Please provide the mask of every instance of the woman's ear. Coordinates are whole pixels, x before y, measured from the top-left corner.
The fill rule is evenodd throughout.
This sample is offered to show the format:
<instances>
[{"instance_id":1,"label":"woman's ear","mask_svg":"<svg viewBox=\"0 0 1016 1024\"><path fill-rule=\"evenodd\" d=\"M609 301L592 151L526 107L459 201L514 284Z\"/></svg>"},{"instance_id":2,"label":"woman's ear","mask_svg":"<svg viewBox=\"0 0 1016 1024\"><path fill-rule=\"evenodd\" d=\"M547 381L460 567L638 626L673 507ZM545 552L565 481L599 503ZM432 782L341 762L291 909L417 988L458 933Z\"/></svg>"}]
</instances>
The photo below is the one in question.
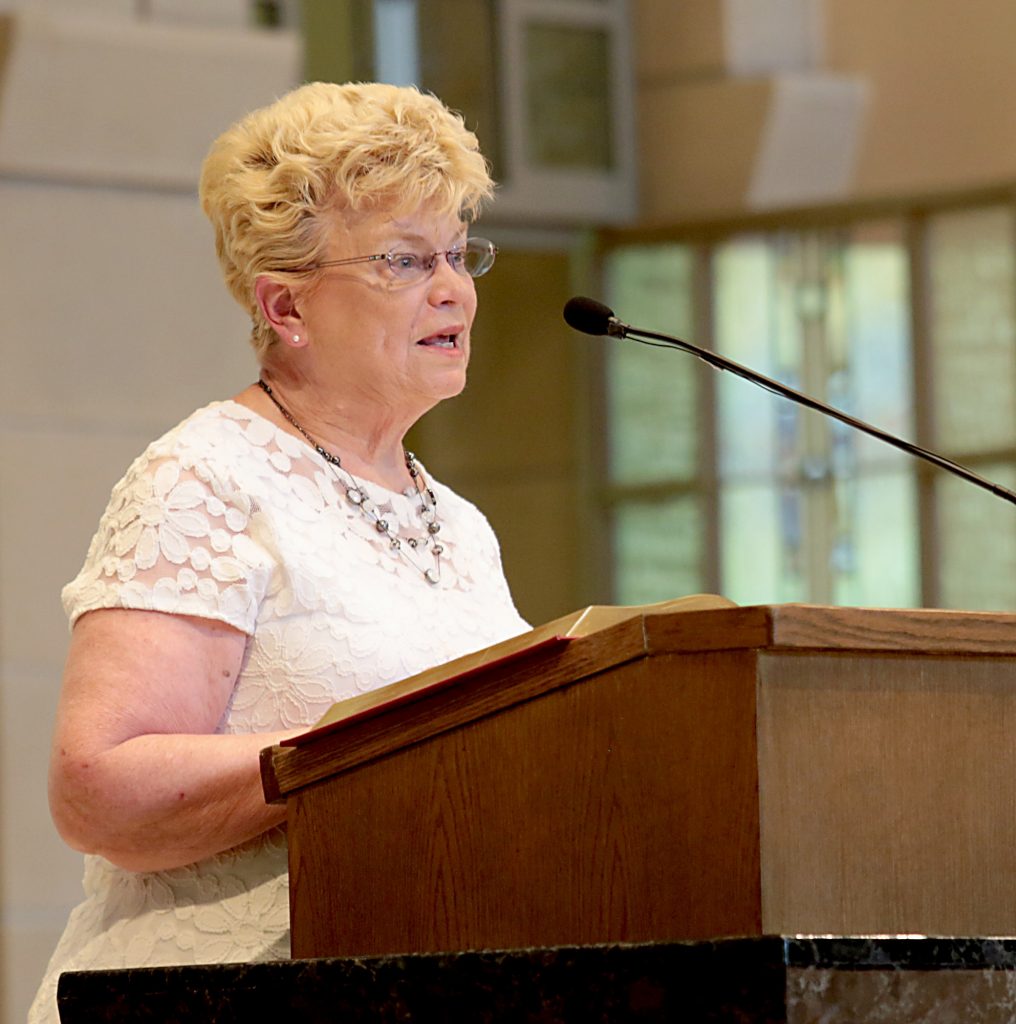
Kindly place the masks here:
<instances>
[{"instance_id":1,"label":"woman's ear","mask_svg":"<svg viewBox=\"0 0 1016 1024\"><path fill-rule=\"evenodd\" d=\"M297 295L291 285L276 281L262 274L255 281L255 297L262 315L276 333L281 342L292 347L301 347L307 343L306 331L297 303Z\"/></svg>"}]
</instances>

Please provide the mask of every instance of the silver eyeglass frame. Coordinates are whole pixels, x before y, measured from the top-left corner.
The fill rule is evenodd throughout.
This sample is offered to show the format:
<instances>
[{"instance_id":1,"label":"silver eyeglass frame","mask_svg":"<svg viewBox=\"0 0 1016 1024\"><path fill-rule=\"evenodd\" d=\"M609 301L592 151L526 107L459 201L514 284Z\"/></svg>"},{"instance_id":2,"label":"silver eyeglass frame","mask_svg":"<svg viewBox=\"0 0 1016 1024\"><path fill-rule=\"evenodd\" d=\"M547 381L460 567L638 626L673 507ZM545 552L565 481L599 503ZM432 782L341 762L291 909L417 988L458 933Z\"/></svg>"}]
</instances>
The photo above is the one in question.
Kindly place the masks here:
<instances>
[{"instance_id":1,"label":"silver eyeglass frame","mask_svg":"<svg viewBox=\"0 0 1016 1024\"><path fill-rule=\"evenodd\" d=\"M426 254L393 251L365 256L323 261L310 265L306 269L311 270L373 262L385 260L394 277L407 283L426 280L433 274L439 257L443 256L456 272L475 279L484 275L492 268L499 250L490 240L480 237L469 237L463 246L454 247L448 250L439 250ZM398 268L397 261L406 258L429 261L419 266L410 268L407 277L407 268ZM479 260L478 269L470 271L465 260L470 255L475 255ZM456 266L452 259L458 256L463 258L461 266Z\"/></svg>"}]
</instances>

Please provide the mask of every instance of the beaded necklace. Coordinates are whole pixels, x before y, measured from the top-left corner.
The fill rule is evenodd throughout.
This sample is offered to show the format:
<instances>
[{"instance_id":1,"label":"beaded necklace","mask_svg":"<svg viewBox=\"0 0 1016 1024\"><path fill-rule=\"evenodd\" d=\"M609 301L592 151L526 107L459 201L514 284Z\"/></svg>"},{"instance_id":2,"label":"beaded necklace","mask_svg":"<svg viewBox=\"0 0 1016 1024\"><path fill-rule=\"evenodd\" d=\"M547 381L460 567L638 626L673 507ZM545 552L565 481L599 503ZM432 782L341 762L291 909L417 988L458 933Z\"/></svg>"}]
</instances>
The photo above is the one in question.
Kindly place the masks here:
<instances>
[{"instance_id":1,"label":"beaded necklace","mask_svg":"<svg viewBox=\"0 0 1016 1024\"><path fill-rule=\"evenodd\" d=\"M346 497L389 543L389 548L396 557L402 557L420 573L427 582L437 586L441 577L440 557L445 547L436 539L441 527L437 517L437 499L433 490L424 483L413 452L403 449L406 466L421 501L420 517L425 529L423 536L402 538L398 536L398 527L385 517L381 509L371 500L364 485L345 469L339 456L327 450L317 442L280 401L268 383L261 379L256 382L284 417L328 464L344 489ZM433 567L423 567L413 555L421 549L429 547L434 561Z\"/></svg>"}]
</instances>

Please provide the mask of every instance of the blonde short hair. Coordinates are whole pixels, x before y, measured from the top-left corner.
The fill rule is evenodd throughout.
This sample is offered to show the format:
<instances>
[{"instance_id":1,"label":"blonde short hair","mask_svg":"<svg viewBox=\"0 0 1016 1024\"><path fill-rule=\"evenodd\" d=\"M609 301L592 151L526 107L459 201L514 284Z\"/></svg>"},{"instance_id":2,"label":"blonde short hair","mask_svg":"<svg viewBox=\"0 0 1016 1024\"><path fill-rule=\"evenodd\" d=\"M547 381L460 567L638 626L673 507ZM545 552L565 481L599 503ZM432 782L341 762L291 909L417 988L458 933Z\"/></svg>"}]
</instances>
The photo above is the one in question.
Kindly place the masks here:
<instances>
[{"instance_id":1,"label":"blonde short hair","mask_svg":"<svg viewBox=\"0 0 1016 1024\"><path fill-rule=\"evenodd\" d=\"M338 84L318 82L302 86L268 106L250 113L216 140L203 164L199 189L202 206L215 229L216 249L228 288L253 319L251 341L260 358L277 338L260 312L255 296L255 279L264 274L289 282L312 275L306 268L322 258L327 239L325 214L341 209L358 211L387 206L400 215L428 203L439 214L454 214L472 221L493 191L493 183L476 138L460 118L434 97L414 88L379 84Z\"/></svg>"}]
</instances>

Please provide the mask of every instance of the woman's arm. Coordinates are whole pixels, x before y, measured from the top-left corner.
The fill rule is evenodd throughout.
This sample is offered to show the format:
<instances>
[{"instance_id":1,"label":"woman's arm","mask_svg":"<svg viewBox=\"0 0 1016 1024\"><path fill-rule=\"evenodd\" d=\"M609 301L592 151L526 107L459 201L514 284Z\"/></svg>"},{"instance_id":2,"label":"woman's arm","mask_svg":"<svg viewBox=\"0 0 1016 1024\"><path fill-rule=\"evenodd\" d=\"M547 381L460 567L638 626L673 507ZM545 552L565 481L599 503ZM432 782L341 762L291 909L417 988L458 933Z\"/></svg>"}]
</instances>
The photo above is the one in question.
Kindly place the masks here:
<instances>
[{"instance_id":1,"label":"woman's arm","mask_svg":"<svg viewBox=\"0 0 1016 1024\"><path fill-rule=\"evenodd\" d=\"M166 869L188 864L238 844L283 821L284 807L264 804L259 771L259 750L304 730L252 735L214 735L231 695L244 655L246 634L214 620L144 611L110 609L89 612L74 627L59 706L50 765L50 806L59 833L74 849L100 854L123 868L136 871Z\"/></svg>"}]
</instances>

